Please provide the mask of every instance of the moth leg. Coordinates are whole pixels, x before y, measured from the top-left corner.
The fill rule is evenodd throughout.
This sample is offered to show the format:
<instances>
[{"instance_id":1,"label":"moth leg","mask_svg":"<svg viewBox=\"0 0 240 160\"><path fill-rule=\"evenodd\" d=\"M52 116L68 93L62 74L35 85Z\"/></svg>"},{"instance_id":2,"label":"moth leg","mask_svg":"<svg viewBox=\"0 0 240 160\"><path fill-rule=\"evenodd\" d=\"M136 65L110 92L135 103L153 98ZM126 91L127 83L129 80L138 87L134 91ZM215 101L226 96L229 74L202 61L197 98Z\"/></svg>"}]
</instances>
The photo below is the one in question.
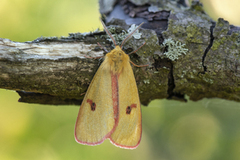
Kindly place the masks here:
<instances>
[{"instance_id":1,"label":"moth leg","mask_svg":"<svg viewBox=\"0 0 240 160\"><path fill-rule=\"evenodd\" d=\"M98 59L105 57L103 56L95 57L91 57L84 55L85 58Z\"/></svg>"},{"instance_id":2,"label":"moth leg","mask_svg":"<svg viewBox=\"0 0 240 160\"><path fill-rule=\"evenodd\" d=\"M145 41L139 48L134 51L130 52L128 55L133 54L131 53L135 53L147 43Z\"/></svg>"},{"instance_id":3,"label":"moth leg","mask_svg":"<svg viewBox=\"0 0 240 160\"><path fill-rule=\"evenodd\" d=\"M83 93L81 93L80 96L84 95L85 94L87 93L85 92Z\"/></svg>"},{"instance_id":4,"label":"moth leg","mask_svg":"<svg viewBox=\"0 0 240 160\"><path fill-rule=\"evenodd\" d=\"M102 47L100 43L97 42L97 43L101 49L108 53L109 52L106 48Z\"/></svg>"},{"instance_id":5,"label":"moth leg","mask_svg":"<svg viewBox=\"0 0 240 160\"><path fill-rule=\"evenodd\" d=\"M131 60L130 63L132 63L134 66L139 67L145 67L150 65L138 65L134 64Z\"/></svg>"}]
</instances>

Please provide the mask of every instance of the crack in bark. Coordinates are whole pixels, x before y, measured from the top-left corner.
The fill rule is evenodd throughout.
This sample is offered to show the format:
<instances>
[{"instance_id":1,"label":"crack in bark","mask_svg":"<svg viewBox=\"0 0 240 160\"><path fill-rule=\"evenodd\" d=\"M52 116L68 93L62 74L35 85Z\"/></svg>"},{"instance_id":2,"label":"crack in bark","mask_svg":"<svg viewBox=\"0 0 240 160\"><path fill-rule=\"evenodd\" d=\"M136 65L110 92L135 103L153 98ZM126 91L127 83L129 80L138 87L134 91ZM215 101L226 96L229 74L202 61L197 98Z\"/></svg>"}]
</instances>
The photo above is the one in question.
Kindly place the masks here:
<instances>
[{"instance_id":1,"label":"crack in bark","mask_svg":"<svg viewBox=\"0 0 240 160\"><path fill-rule=\"evenodd\" d=\"M175 85L173 73L173 63L170 61L171 66L170 69L168 77L168 90L167 92L169 96L168 95L167 99L175 99L180 101L187 102L187 101L184 97L185 94L178 93L174 92Z\"/></svg>"},{"instance_id":2,"label":"crack in bark","mask_svg":"<svg viewBox=\"0 0 240 160\"><path fill-rule=\"evenodd\" d=\"M169 68L168 79L168 87L167 92L168 96L167 99L173 99L182 101L186 102L187 101L184 97L184 94L174 92L175 85L173 73L173 62L170 60L166 58L163 58L163 59L159 57L158 59L154 59L154 61L155 61L153 65L154 65L155 69L158 70L158 68L162 68L164 67Z\"/></svg>"},{"instance_id":3,"label":"crack in bark","mask_svg":"<svg viewBox=\"0 0 240 160\"><path fill-rule=\"evenodd\" d=\"M211 48L213 44L214 38L213 34L213 30L216 24L215 22L211 22L212 24L210 28L210 42L206 49L202 58L202 64L204 71L199 73L204 74L205 74L205 73L207 70L207 66L204 65L205 58L207 54Z\"/></svg>"}]
</instances>

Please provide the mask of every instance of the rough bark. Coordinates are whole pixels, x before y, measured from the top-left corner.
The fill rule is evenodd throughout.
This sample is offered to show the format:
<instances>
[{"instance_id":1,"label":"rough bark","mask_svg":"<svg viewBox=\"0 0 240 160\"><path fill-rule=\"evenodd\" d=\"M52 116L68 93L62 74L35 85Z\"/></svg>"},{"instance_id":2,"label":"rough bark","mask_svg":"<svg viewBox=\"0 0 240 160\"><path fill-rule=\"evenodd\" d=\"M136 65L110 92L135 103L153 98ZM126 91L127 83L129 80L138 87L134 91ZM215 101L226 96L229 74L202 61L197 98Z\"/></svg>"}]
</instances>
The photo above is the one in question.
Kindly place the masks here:
<instances>
[{"instance_id":1,"label":"rough bark","mask_svg":"<svg viewBox=\"0 0 240 160\"><path fill-rule=\"evenodd\" d=\"M196 1L189 7L182 1L175 2L166 0L161 3L153 0L126 0L120 1L114 0L108 1L100 0L100 11L114 35L117 42L121 41L131 24L138 24L145 22L140 31L141 35L141 39L131 38L124 47L126 53L131 52L145 42L147 43L135 54L130 55L133 62L137 64L149 64L149 66L144 68L133 68L140 95L141 103L147 105L151 100L164 98L175 99L185 101L185 95L189 96L191 100L199 100L203 98L220 98L230 100L240 101L239 91L240 89L239 79L240 73L239 69L240 37L240 28L232 25L220 18L217 22L212 21L210 17L205 14L200 3ZM71 34L67 37L56 38L56 37L45 38L41 37L31 42L20 43L11 41L7 39L0 39L0 88L4 88L18 91L21 97L20 101L30 103L53 104L80 104L90 82L102 60L85 58L85 56L97 57L105 54L97 44L98 41L109 50L113 48L111 42L105 33L101 31L96 31L88 34Z\"/></svg>"}]
</instances>

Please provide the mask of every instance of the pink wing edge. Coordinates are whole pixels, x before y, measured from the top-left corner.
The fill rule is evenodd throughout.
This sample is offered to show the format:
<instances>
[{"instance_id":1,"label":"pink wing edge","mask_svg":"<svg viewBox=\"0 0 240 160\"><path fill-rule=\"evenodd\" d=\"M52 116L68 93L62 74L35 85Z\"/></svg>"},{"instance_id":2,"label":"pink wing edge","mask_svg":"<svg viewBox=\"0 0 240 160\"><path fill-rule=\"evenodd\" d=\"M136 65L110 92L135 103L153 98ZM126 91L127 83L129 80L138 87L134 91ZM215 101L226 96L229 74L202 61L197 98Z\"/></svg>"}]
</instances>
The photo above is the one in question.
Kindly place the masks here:
<instances>
[{"instance_id":1,"label":"pink wing edge","mask_svg":"<svg viewBox=\"0 0 240 160\"><path fill-rule=\"evenodd\" d=\"M142 135L142 122L141 124L140 127L141 125L140 137L138 143L134 146L128 146L119 144L113 141L111 137L109 137L111 143L116 146L124 149L136 149L139 145L141 141Z\"/></svg>"},{"instance_id":2,"label":"pink wing edge","mask_svg":"<svg viewBox=\"0 0 240 160\"><path fill-rule=\"evenodd\" d=\"M76 130L77 120L75 126L75 131L74 135L75 137L75 141L79 143L84 145L88 145L92 146L99 145L104 142L105 139L110 138L111 135L115 130L118 124L118 119L117 119L113 128L110 132L105 135L107 136L102 137L104 138L99 141L94 143L91 143L78 140L76 134ZM78 121L78 116L77 119ZM78 115L79 117L79 114Z\"/></svg>"},{"instance_id":3,"label":"pink wing edge","mask_svg":"<svg viewBox=\"0 0 240 160\"><path fill-rule=\"evenodd\" d=\"M132 146L127 146L116 143L110 138L112 137L109 138L111 143L116 146L124 149L136 149L139 145L141 140L141 136L140 138L137 144L138 145Z\"/></svg>"}]
</instances>

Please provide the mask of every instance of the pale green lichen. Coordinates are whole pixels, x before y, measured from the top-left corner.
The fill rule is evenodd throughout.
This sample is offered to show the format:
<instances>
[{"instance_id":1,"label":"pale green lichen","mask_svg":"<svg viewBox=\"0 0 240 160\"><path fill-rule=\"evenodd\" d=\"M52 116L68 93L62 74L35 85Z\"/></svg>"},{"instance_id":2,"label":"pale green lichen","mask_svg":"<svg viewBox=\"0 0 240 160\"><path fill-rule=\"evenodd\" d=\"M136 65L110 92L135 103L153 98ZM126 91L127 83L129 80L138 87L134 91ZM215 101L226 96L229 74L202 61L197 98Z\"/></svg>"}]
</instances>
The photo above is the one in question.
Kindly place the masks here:
<instances>
[{"instance_id":1,"label":"pale green lichen","mask_svg":"<svg viewBox=\"0 0 240 160\"><path fill-rule=\"evenodd\" d=\"M140 39L142 34L143 33L139 33L139 30L136 30L133 34L132 36L136 39ZM135 30L138 26L137 26L134 24L132 24L130 28L128 30L128 34L129 34Z\"/></svg>"},{"instance_id":2,"label":"pale green lichen","mask_svg":"<svg viewBox=\"0 0 240 160\"><path fill-rule=\"evenodd\" d=\"M117 44L120 44L125 37L126 37L127 33L125 30L121 30L123 31L119 34L116 33L116 28L114 27L110 27L108 30L110 31ZM108 36L107 40L112 42L112 40L110 36Z\"/></svg>"},{"instance_id":3,"label":"pale green lichen","mask_svg":"<svg viewBox=\"0 0 240 160\"><path fill-rule=\"evenodd\" d=\"M116 33L116 28L114 27L110 27L109 30L112 34L112 35L114 38L117 44L120 44L128 35L129 34L137 28L137 27L139 27L134 24L132 24L130 28L127 31L127 33L125 30L121 30L123 31L119 34ZM139 30L136 30L132 36L136 39L140 39L142 34L143 33L139 33ZM112 41L112 39L108 36L107 40L110 41Z\"/></svg>"},{"instance_id":4,"label":"pale green lichen","mask_svg":"<svg viewBox=\"0 0 240 160\"><path fill-rule=\"evenodd\" d=\"M144 80L142 81L146 84L150 84L150 81L148 80Z\"/></svg>"},{"instance_id":5,"label":"pale green lichen","mask_svg":"<svg viewBox=\"0 0 240 160\"><path fill-rule=\"evenodd\" d=\"M165 39L162 45L164 47L168 47L168 51L163 54L169 59L173 61L177 60L179 56L183 55L184 53L186 56L186 52L189 50L183 47L185 47L185 44L182 44L182 43L178 41L173 41L170 37L169 39Z\"/></svg>"}]
</instances>

